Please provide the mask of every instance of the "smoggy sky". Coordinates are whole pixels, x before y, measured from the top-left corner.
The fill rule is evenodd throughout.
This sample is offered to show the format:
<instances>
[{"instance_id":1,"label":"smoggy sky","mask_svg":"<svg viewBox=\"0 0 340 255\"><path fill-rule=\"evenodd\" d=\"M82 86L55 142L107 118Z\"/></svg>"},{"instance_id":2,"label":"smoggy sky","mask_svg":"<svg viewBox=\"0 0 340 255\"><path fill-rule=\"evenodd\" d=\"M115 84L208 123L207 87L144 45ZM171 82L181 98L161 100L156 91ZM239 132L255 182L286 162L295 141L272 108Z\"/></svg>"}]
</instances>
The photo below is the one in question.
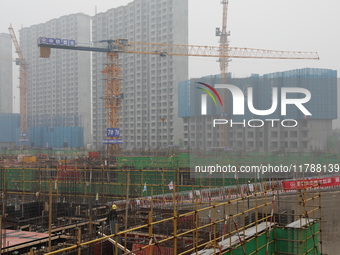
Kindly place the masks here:
<instances>
[{"instance_id":1,"label":"smoggy sky","mask_svg":"<svg viewBox=\"0 0 340 255\"><path fill-rule=\"evenodd\" d=\"M340 1L330 0L229 0L228 29L231 33L230 39L230 46L277 50L315 51L319 53L320 60L279 60L233 59L230 63L229 71L233 73L233 77L244 77L254 73L262 74L299 68L311 67L320 68L328 68L340 71L340 17L339 13L340 7ZM131 0L67 0L50 1L34 0L0 0L0 33L8 33L8 27L11 22L18 38L20 28L44 22L68 14L81 12L91 15L95 15L95 6L97 6L97 12L104 12L111 8L128 4ZM215 27L221 27L222 21L222 5L219 0L189 0L189 44L218 46L218 39L215 35ZM211 74L218 74L220 70L215 58L190 57L189 73L190 77L198 77ZM17 80L16 72L13 77ZM13 49L13 57L16 57Z\"/></svg>"}]
</instances>

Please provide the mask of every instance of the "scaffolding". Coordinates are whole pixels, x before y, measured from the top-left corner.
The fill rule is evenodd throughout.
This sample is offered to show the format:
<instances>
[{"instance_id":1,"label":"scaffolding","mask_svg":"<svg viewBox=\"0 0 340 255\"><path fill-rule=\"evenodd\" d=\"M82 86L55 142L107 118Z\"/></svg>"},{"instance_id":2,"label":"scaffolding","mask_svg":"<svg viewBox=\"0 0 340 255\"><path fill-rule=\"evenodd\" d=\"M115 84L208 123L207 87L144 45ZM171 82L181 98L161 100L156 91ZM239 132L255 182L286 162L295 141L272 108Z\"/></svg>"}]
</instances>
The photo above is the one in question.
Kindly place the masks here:
<instances>
[{"instance_id":1,"label":"scaffolding","mask_svg":"<svg viewBox=\"0 0 340 255\"><path fill-rule=\"evenodd\" d=\"M14 251L18 251L22 254L41 254L125 254L174 254L178 255L193 254L321 254L321 200L322 176L313 181L304 179L296 181L296 188L286 188L284 180L232 179L227 180L211 179L197 179L188 183L184 182L189 169L178 164L165 157L136 159L141 167L133 167L132 158L128 162L121 158L120 167L115 168L104 165L100 168L70 165L68 161L62 162L54 169L44 167L12 169L1 167L1 201L2 229L18 229L32 233L45 233L50 236L41 239L41 244L24 244L2 245L3 254L10 254ZM118 208L118 219L115 234L110 231L106 219L109 208L114 203ZM8 239L16 235L3 232L2 237Z\"/></svg>"}]
</instances>

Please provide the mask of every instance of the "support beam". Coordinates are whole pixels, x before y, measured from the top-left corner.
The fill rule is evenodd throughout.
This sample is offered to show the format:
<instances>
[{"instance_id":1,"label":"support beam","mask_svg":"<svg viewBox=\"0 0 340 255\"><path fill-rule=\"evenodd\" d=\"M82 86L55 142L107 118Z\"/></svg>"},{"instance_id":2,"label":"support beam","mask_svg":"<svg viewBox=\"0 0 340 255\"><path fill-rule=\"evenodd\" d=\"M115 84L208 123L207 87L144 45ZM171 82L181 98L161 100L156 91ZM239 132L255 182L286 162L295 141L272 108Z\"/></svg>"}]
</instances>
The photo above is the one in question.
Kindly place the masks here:
<instances>
[{"instance_id":1,"label":"support beam","mask_svg":"<svg viewBox=\"0 0 340 255\"><path fill-rule=\"evenodd\" d=\"M107 240L118 247L119 248L123 251L124 251L131 254L131 255L135 255L137 254L133 253L132 252L122 245L118 243L114 240L112 238L108 238ZM98 234L104 237L108 236L100 232L98 232Z\"/></svg>"}]
</instances>

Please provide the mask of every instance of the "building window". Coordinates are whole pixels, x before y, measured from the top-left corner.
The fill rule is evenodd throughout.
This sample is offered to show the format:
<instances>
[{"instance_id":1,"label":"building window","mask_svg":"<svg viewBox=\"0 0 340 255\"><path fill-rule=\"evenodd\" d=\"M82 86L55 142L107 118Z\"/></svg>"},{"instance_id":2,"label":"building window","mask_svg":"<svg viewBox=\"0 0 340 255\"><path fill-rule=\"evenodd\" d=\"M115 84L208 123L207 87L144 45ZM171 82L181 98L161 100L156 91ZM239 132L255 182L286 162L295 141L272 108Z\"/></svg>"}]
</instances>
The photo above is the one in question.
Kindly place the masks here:
<instances>
[{"instance_id":1,"label":"building window","mask_svg":"<svg viewBox=\"0 0 340 255\"><path fill-rule=\"evenodd\" d=\"M293 148L297 148L298 146L297 147L297 142L295 141L291 142L290 143L290 147Z\"/></svg>"},{"instance_id":2,"label":"building window","mask_svg":"<svg viewBox=\"0 0 340 255\"><path fill-rule=\"evenodd\" d=\"M290 133L290 137L296 138L297 136L297 131L291 131Z\"/></svg>"},{"instance_id":3,"label":"building window","mask_svg":"<svg viewBox=\"0 0 340 255\"><path fill-rule=\"evenodd\" d=\"M278 136L278 132L276 131L272 131L271 134L272 139L273 138L277 138Z\"/></svg>"}]
</instances>

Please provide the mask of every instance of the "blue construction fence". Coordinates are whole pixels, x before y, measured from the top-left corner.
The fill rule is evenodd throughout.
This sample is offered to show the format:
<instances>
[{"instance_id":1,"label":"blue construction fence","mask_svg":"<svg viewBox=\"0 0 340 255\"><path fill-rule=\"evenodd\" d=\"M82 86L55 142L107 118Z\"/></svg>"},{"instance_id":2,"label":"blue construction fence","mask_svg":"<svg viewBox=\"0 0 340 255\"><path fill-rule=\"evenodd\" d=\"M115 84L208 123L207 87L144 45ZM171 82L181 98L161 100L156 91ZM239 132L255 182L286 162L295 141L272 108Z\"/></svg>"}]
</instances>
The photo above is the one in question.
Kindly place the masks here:
<instances>
[{"instance_id":1,"label":"blue construction fence","mask_svg":"<svg viewBox=\"0 0 340 255\"><path fill-rule=\"evenodd\" d=\"M20 137L20 115L15 113L0 113L0 143L16 143Z\"/></svg>"},{"instance_id":2,"label":"blue construction fence","mask_svg":"<svg viewBox=\"0 0 340 255\"><path fill-rule=\"evenodd\" d=\"M84 127L29 127L27 130L27 138L29 139L28 146L34 148L76 148L84 146Z\"/></svg>"}]
</instances>

